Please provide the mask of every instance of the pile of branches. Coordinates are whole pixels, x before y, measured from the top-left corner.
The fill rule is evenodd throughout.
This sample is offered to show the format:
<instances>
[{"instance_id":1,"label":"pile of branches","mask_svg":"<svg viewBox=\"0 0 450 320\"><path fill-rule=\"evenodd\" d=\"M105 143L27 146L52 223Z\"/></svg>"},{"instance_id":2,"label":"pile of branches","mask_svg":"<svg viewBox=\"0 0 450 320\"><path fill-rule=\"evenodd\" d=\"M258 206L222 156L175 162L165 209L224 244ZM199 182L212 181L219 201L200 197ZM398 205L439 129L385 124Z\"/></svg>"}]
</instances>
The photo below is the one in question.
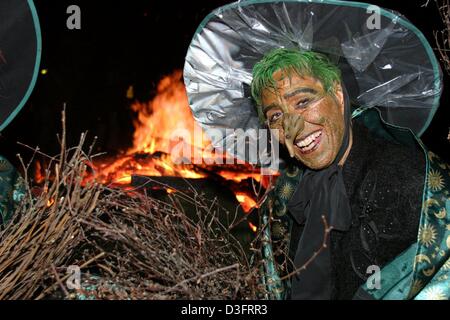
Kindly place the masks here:
<instances>
[{"instance_id":1,"label":"pile of branches","mask_svg":"<svg viewBox=\"0 0 450 320\"><path fill-rule=\"evenodd\" d=\"M137 190L116 189L93 182L82 181L89 169L92 147L86 153L82 150L87 136L82 135L79 145L73 148L65 148L65 134L63 130L60 155L50 158L45 180L38 195L29 187L27 193L14 218L0 234L0 299L256 299L259 293L256 268L252 268L244 251L237 240L229 233L229 228L220 222L221 207L215 203L199 197L191 198L198 210L194 216L185 213L176 198L185 196L177 191L168 203L152 198ZM32 160L27 165L22 161L26 180L31 182L28 174Z\"/></svg>"},{"instance_id":2,"label":"pile of branches","mask_svg":"<svg viewBox=\"0 0 450 320\"><path fill-rule=\"evenodd\" d=\"M448 75L450 75L450 0L434 0L435 4L436 5L444 28L438 31L434 31L434 35L440 59ZM447 136L447 140L450 141L450 128ZM424 4L425 8L429 4L430 0L426 0L428 1Z\"/></svg>"},{"instance_id":3,"label":"pile of branches","mask_svg":"<svg viewBox=\"0 0 450 320\"><path fill-rule=\"evenodd\" d=\"M437 46L438 51L443 65L446 71L450 74L450 12L450 0L434 0L436 6L437 6L443 25L443 29L439 31L434 31L434 34ZM430 0L424 5L427 6Z\"/></svg>"}]
</instances>

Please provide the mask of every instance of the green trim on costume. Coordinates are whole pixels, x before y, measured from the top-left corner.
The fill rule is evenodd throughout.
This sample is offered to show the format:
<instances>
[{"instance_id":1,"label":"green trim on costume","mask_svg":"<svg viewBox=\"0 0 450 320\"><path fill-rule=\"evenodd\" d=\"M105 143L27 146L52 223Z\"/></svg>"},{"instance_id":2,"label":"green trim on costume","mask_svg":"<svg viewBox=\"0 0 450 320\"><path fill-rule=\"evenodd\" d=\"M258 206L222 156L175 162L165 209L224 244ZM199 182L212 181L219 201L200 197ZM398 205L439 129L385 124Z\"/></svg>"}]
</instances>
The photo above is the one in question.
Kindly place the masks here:
<instances>
[{"instance_id":1,"label":"green trim on costume","mask_svg":"<svg viewBox=\"0 0 450 320\"><path fill-rule=\"evenodd\" d=\"M0 132L13 120L23 107L29 98L35 86L38 76L41 58L42 48L42 41L41 32L38 15L36 9L34 5L33 0L27 0L33 18L36 35L36 40L37 42L35 68L34 66L33 76L28 88L24 96L18 105L14 110L8 117L0 126Z\"/></svg>"},{"instance_id":2,"label":"green trim on costume","mask_svg":"<svg viewBox=\"0 0 450 320\"><path fill-rule=\"evenodd\" d=\"M291 234L292 224L292 220L287 213L287 205L299 182L303 172L299 167L287 168L283 170L281 175L277 179L273 190L271 191L262 208L261 215L261 224L263 228L262 248L264 269L263 281L266 285L268 293L269 299L281 300L286 298L287 292L290 286L288 280L281 281L280 274L281 273L273 251L279 252L281 248L274 249L280 242L283 244L282 239L285 233ZM290 236L286 244L286 249L289 249ZM280 234L283 229L285 232Z\"/></svg>"}]
</instances>

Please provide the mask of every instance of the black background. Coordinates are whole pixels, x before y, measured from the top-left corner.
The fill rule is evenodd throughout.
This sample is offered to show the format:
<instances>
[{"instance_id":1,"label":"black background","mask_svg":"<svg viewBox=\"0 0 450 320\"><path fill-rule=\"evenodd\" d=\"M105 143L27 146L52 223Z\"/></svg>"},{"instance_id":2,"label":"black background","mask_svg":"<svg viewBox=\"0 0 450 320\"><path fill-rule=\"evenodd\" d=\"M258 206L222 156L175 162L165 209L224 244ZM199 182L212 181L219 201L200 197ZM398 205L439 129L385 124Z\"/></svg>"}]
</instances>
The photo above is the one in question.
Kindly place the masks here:
<instances>
[{"instance_id":1,"label":"black background","mask_svg":"<svg viewBox=\"0 0 450 320\"><path fill-rule=\"evenodd\" d=\"M69 145L76 143L82 131L89 130L91 137L98 136L98 150L114 153L131 145L133 129L132 120L134 115L129 107L131 101L126 98L127 87L134 85L135 99L148 102L154 94L159 79L177 69L182 69L187 48L198 25L210 11L229 2L216 0L200 1L129 0L125 1L81 0L35 0L42 30L43 46L41 69L48 69L48 73L39 77L32 96L21 112L2 133L0 139L0 152L17 165L15 154L30 154L17 141L33 146L40 146L42 150L50 154L58 153L56 134L60 131L60 112L66 102ZM370 3L400 12L423 32L433 47L436 47L432 32L442 28L439 16L433 1L425 8L421 7L427 0L395 1L374 1ZM450 143L446 140L450 124L448 108L449 80L444 70L444 89L440 107L431 125L422 138L428 147L449 161ZM81 11L81 30L70 30L66 29L67 7L72 4L80 5Z\"/></svg>"}]
</instances>

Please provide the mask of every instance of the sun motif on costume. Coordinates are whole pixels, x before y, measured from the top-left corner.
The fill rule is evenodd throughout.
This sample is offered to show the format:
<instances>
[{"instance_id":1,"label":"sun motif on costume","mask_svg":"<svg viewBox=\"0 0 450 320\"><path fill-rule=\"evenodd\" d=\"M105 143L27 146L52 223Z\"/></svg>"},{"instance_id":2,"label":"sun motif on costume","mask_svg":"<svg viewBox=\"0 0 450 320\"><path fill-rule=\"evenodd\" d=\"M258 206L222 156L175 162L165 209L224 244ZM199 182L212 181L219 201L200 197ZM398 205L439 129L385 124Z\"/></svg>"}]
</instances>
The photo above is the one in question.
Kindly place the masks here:
<instances>
[{"instance_id":1,"label":"sun motif on costume","mask_svg":"<svg viewBox=\"0 0 450 320\"><path fill-rule=\"evenodd\" d=\"M428 184L432 191L440 191L442 190L444 186L444 182L443 178L439 172L431 169L428 178Z\"/></svg>"},{"instance_id":2,"label":"sun motif on costume","mask_svg":"<svg viewBox=\"0 0 450 320\"><path fill-rule=\"evenodd\" d=\"M298 175L299 171L298 167L296 167L291 171L292 170L287 170L286 173L287 176L290 177L294 177Z\"/></svg>"},{"instance_id":3,"label":"sun motif on costume","mask_svg":"<svg viewBox=\"0 0 450 320\"><path fill-rule=\"evenodd\" d=\"M443 209L439 210L439 212L434 214L438 219L445 219L447 215L447 213L446 208L441 208Z\"/></svg>"},{"instance_id":4,"label":"sun motif on costume","mask_svg":"<svg viewBox=\"0 0 450 320\"><path fill-rule=\"evenodd\" d=\"M6 171L10 169L10 165L9 165L8 161L7 161L3 159L1 159L0 162L0 171Z\"/></svg>"},{"instance_id":5,"label":"sun motif on costume","mask_svg":"<svg viewBox=\"0 0 450 320\"><path fill-rule=\"evenodd\" d=\"M430 162L434 162L434 160L436 157L436 156L433 152L429 151L428 153L428 157L430 161Z\"/></svg>"},{"instance_id":6,"label":"sun motif on costume","mask_svg":"<svg viewBox=\"0 0 450 320\"><path fill-rule=\"evenodd\" d=\"M419 242L427 247L435 243L437 235L436 229L431 225L426 224L422 227L419 228Z\"/></svg>"},{"instance_id":7,"label":"sun motif on costume","mask_svg":"<svg viewBox=\"0 0 450 320\"><path fill-rule=\"evenodd\" d=\"M274 222L272 225L272 232L273 236L277 239L281 239L285 235L287 231L285 227L279 222Z\"/></svg>"},{"instance_id":8,"label":"sun motif on costume","mask_svg":"<svg viewBox=\"0 0 450 320\"><path fill-rule=\"evenodd\" d=\"M445 270L450 270L450 259L448 259L445 264L444 264L442 268Z\"/></svg>"},{"instance_id":9,"label":"sun motif on costume","mask_svg":"<svg viewBox=\"0 0 450 320\"><path fill-rule=\"evenodd\" d=\"M282 198L286 199L290 199L294 191L293 185L289 183L286 183L282 186L280 194Z\"/></svg>"},{"instance_id":10,"label":"sun motif on costume","mask_svg":"<svg viewBox=\"0 0 450 320\"><path fill-rule=\"evenodd\" d=\"M425 290L423 294L423 298L426 300L447 300L447 298L445 294L441 288L437 287L432 287L430 288Z\"/></svg>"},{"instance_id":11,"label":"sun motif on costume","mask_svg":"<svg viewBox=\"0 0 450 320\"><path fill-rule=\"evenodd\" d=\"M446 163L440 163L438 164L441 169L446 170L449 168L450 168Z\"/></svg>"}]
</instances>

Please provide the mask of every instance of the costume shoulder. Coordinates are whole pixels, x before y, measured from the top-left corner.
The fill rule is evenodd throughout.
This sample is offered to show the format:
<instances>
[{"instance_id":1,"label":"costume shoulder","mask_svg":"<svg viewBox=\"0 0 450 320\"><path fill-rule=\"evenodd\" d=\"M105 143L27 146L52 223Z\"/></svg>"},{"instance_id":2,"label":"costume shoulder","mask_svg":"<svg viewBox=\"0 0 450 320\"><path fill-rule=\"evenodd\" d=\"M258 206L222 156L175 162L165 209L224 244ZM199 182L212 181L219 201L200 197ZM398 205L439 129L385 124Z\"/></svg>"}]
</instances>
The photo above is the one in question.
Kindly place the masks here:
<instances>
[{"instance_id":1,"label":"costume shoulder","mask_svg":"<svg viewBox=\"0 0 450 320\"><path fill-rule=\"evenodd\" d=\"M267 294L266 298L279 300L285 298L289 289L289 281L282 281L281 277L287 273L288 269L288 264L286 260L288 256L290 232L292 221L287 209L287 204L294 192L300 179L302 172L300 168L294 165L289 165L285 168L280 170L280 174L277 178L275 184L262 205L260 210L261 214L262 238L261 236L262 248L261 252L263 261L262 281L267 289Z\"/></svg>"},{"instance_id":2,"label":"costume shoulder","mask_svg":"<svg viewBox=\"0 0 450 320\"><path fill-rule=\"evenodd\" d=\"M358 291L365 294L359 296L369 297L373 299L450 299L450 210L450 166L433 153L427 150L420 140L408 131L393 127L376 125L379 128L384 127L385 138L403 142L406 149L388 145L377 158L384 157L387 168L399 181L404 183L406 190L402 196L407 196L408 188L415 185L422 190L418 231L413 244L389 263L385 265L377 276L381 277L383 284L381 289L367 288L367 283ZM399 161L390 159L391 152L396 152ZM409 148L415 144L420 146L412 152ZM403 216L403 221L407 221L411 217ZM409 164L402 166L401 161ZM426 167L422 170L423 165L422 158ZM396 171L389 168L397 168ZM418 156L424 154L423 158Z\"/></svg>"},{"instance_id":3,"label":"costume shoulder","mask_svg":"<svg viewBox=\"0 0 450 320\"><path fill-rule=\"evenodd\" d=\"M368 180L371 180L378 184L376 188L379 205L387 209L383 211L385 216L379 219L384 221L386 225L398 224L400 232L404 241L411 244L416 241L419 222L420 221L424 188L426 179L426 155L419 145L416 143L408 145L374 136L373 139L374 143L370 147L371 167L368 172ZM388 224L385 219L392 219ZM361 189L367 189L366 186Z\"/></svg>"}]
</instances>

